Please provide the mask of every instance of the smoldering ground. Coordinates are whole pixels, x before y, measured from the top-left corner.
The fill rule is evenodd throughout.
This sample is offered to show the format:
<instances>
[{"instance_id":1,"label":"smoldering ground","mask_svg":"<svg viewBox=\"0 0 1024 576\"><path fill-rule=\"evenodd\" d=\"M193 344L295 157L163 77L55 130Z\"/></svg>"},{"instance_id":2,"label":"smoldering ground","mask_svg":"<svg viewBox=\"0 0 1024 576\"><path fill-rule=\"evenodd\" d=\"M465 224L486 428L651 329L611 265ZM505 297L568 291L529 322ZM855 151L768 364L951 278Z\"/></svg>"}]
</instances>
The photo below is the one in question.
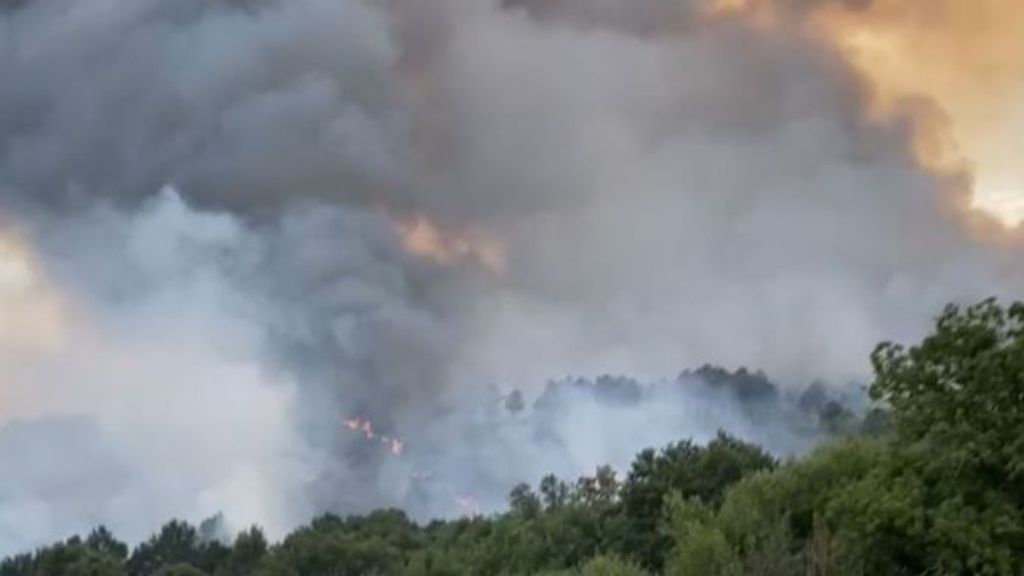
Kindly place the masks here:
<instances>
[{"instance_id":1,"label":"smoldering ground","mask_svg":"<svg viewBox=\"0 0 1024 576\"><path fill-rule=\"evenodd\" d=\"M32 0L7 6L0 16L0 197L9 276L0 275L1 437L0 540L12 551L103 522L129 538L139 538L172 515L198 519L222 510L233 525L261 522L277 534L319 511L402 503L421 514L458 514L452 495L471 490L490 507L511 484L551 471L569 475L673 437L707 437L723 426L785 451L792 443L778 423L750 420L728 399L682 394L614 411L579 397L555 417L569 427L537 436L543 413L513 419L485 390L520 388L535 398L547 380L568 375L629 374L650 382L706 362L757 367L796 387L820 377L839 385L867 378L866 354L879 339L913 339L946 301L1015 294L1023 283L1009 243L998 246L973 241L963 225L970 174L927 171L913 154L914 115L869 116L866 84L837 50L798 28L782 33L731 18L711 19L701 3L619 2L362 1L202 2ZM400 459L341 425L352 417L370 419L378 432L408 442Z\"/></svg>"}]
</instances>

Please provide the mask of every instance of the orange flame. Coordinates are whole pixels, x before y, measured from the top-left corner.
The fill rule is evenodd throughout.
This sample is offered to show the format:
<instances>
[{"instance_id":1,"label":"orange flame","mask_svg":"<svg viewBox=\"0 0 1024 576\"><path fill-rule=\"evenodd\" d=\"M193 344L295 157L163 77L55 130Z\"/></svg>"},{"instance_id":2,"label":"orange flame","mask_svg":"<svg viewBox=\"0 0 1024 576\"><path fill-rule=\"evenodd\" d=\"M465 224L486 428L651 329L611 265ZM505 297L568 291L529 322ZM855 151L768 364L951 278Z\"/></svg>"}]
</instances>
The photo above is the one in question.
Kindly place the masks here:
<instances>
[{"instance_id":1,"label":"orange flame","mask_svg":"<svg viewBox=\"0 0 1024 576\"><path fill-rule=\"evenodd\" d=\"M381 435L375 432L372 423L368 420L357 417L347 419L343 419L342 423L345 428L360 434L368 441L375 441L385 446L390 454L394 456L398 456L402 455L404 448L404 441L396 437L392 437L387 435Z\"/></svg>"},{"instance_id":2,"label":"orange flame","mask_svg":"<svg viewBox=\"0 0 1024 576\"><path fill-rule=\"evenodd\" d=\"M420 215L399 221L398 230L404 249L409 253L428 260L440 265L449 266L468 261L477 263L494 273L502 273L505 268L504 247L478 230L445 230L424 216Z\"/></svg>"}]
</instances>

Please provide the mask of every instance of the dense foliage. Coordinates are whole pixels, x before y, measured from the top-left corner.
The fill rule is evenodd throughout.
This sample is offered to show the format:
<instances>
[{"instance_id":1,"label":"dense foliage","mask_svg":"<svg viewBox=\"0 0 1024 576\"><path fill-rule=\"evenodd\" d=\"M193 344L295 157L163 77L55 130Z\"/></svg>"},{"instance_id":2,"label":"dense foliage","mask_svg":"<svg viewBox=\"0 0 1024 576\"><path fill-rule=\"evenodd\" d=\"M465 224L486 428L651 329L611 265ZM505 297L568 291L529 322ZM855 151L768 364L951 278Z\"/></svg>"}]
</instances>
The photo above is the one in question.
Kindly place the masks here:
<instances>
[{"instance_id":1,"label":"dense foliage","mask_svg":"<svg viewBox=\"0 0 1024 576\"><path fill-rule=\"evenodd\" d=\"M990 300L968 308L948 307L938 320L935 332L916 347L881 344L872 356L876 377L869 391L878 405L851 433L802 458L781 464L757 447L722 434L704 447L686 441L639 453L623 479L608 467L573 482L547 476L536 488L522 484L511 491L506 514L417 525L398 510L384 510L357 517L322 516L272 546L257 527L240 534L226 544L183 522L170 522L157 534L131 551L104 529L0 562L0 576L217 575L316 576L382 574L435 575L471 574L621 576L661 573L673 575L792 575L967 574L1019 576L1024 573L1024 304L1003 307ZM766 389L751 375L752 393Z\"/></svg>"}]
</instances>

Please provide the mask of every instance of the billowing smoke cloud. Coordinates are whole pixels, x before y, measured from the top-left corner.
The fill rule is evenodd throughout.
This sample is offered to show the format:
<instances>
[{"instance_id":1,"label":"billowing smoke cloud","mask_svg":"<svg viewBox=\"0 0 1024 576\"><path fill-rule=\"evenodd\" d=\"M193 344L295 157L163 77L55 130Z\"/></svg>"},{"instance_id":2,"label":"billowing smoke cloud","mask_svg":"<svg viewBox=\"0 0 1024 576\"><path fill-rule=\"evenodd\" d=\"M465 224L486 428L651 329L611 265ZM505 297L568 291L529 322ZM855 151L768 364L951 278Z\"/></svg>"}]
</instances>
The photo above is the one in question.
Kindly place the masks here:
<instances>
[{"instance_id":1,"label":"billowing smoke cloud","mask_svg":"<svg viewBox=\"0 0 1024 576\"><path fill-rule=\"evenodd\" d=\"M926 164L939 167L966 165L971 169L975 205L994 212L1007 224L1024 222L1024 170L1017 159L1017 152L1024 144L1024 113L1019 104L1024 95L1024 46L1019 39L1024 31L1024 6L1013 0L983 0L971 3L943 0L925 5L906 0L873 0L865 11L824 10L818 24L870 80L878 113L916 97L932 104L929 125L915 137L918 154ZM923 67L913 54L923 52L932 56Z\"/></svg>"},{"instance_id":2,"label":"billowing smoke cloud","mask_svg":"<svg viewBox=\"0 0 1024 576\"><path fill-rule=\"evenodd\" d=\"M128 216L99 208L48 224L40 255L50 267L45 280L34 270L32 292L53 300L51 336L21 354L0 356L0 417L6 425L0 433L0 537L5 552L27 547L97 522L113 522L131 538L139 538L172 515L208 516L221 509L244 522L280 521L311 509L299 489L312 469L292 421L297 396L294 380L263 363L265 322L256 297L241 288L252 238L228 217L195 215L169 192Z\"/></svg>"},{"instance_id":3,"label":"billowing smoke cloud","mask_svg":"<svg viewBox=\"0 0 1024 576\"><path fill-rule=\"evenodd\" d=\"M838 385L866 378L866 354L877 340L920 336L942 303L1017 292L1024 282L1009 249L974 243L962 226L965 174L933 174L917 165L913 115L870 116L867 87L836 48L798 25L784 32L713 13L700 2L405 0L200 1L30 0L0 11L0 297L0 541L11 551L102 522L135 539L173 515L197 520L221 510L234 525L260 521L276 534L318 512L401 503L420 515L457 513L469 494L489 509L511 484L549 471L572 475L607 461L622 465L636 449L682 436L706 438L721 426L782 451L800 450L809 437L747 413L732 399L675 388L653 388L624 409L571 393L556 407L509 414L496 391L519 388L535 399L550 378L623 372L653 382L706 362L757 367L796 387L820 376ZM350 418L368 418L377 433L406 441L401 458L342 425ZM822 3L790 3L795 14Z\"/></svg>"}]
</instances>

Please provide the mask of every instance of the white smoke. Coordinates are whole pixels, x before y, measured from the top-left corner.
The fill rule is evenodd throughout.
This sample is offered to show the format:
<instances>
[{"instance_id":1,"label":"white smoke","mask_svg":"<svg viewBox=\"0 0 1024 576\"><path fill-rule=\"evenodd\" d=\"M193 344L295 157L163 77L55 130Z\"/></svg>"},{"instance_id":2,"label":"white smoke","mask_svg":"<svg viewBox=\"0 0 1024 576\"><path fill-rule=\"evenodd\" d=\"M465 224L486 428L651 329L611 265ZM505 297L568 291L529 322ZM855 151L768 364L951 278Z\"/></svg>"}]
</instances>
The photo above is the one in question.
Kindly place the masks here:
<instances>
[{"instance_id":1,"label":"white smoke","mask_svg":"<svg viewBox=\"0 0 1024 576\"><path fill-rule=\"evenodd\" d=\"M230 217L198 215L184 206L176 194L167 190L129 218L100 208L48 228L50 236L40 242L48 280L62 306L58 339L43 350L0 360L4 428L0 429L0 552L13 552L105 521L137 540L171 517L204 518L222 510L236 523L260 522L276 533L312 512L300 489L311 469L292 419L297 392L294 380L266 364L259 303L241 286L249 237Z\"/></svg>"}]
</instances>

